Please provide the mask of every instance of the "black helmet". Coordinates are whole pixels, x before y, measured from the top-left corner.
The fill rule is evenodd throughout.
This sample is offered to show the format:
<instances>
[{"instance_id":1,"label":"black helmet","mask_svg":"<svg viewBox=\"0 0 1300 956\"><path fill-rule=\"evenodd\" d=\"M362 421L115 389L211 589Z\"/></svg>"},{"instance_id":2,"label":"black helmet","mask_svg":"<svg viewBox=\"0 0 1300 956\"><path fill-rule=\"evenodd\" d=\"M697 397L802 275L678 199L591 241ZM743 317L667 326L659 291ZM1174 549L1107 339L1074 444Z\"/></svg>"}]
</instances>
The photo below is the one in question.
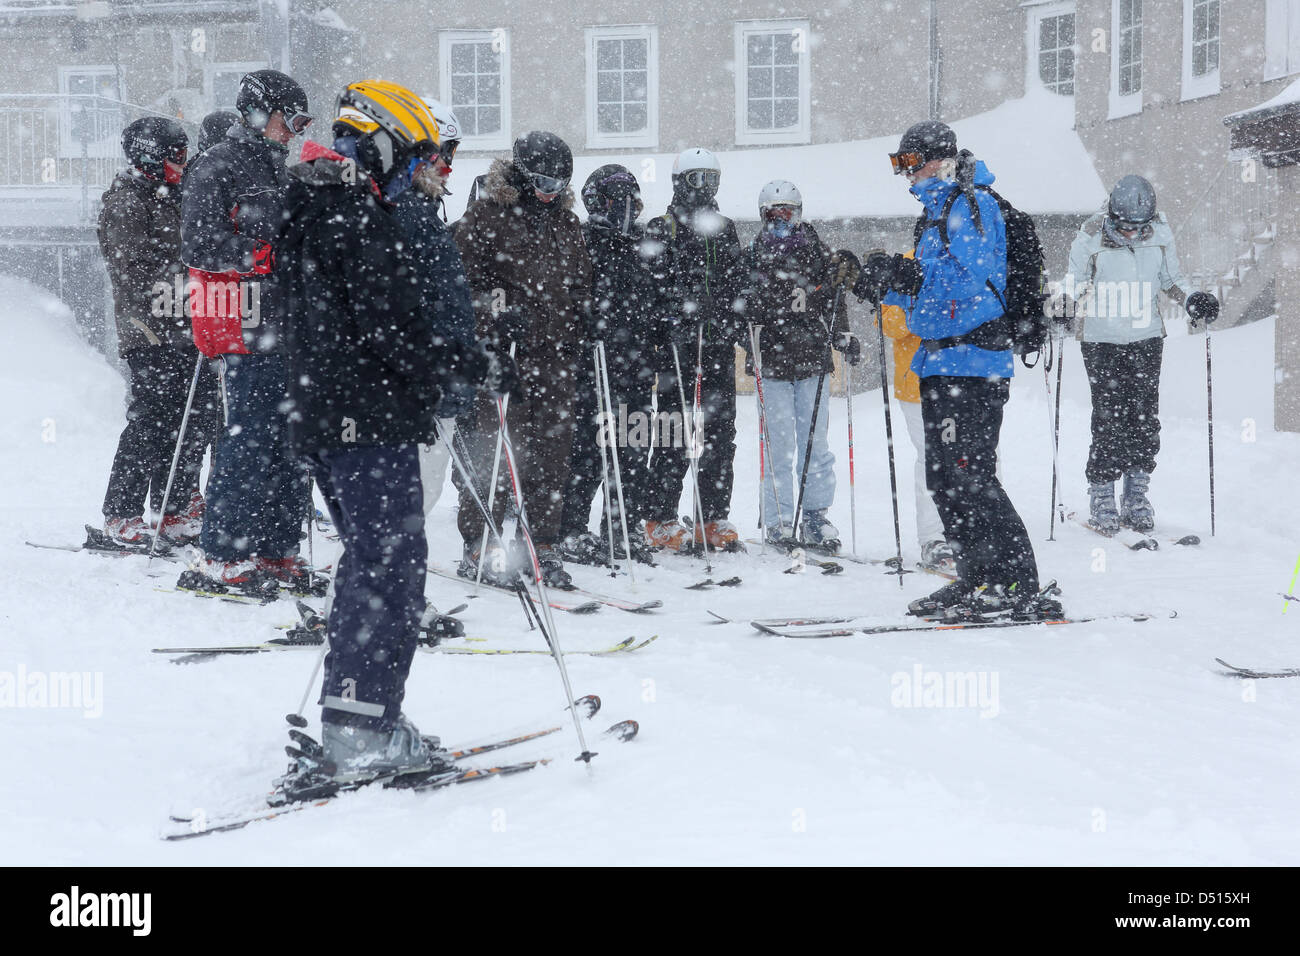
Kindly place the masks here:
<instances>
[{"instance_id":1,"label":"black helmet","mask_svg":"<svg viewBox=\"0 0 1300 956\"><path fill-rule=\"evenodd\" d=\"M279 111L283 113L286 124L296 133L302 133L312 118L308 113L308 99L302 87L286 74L273 70L265 69L248 73L242 77L236 101L236 108L248 126L259 131L264 129L272 113Z\"/></svg>"},{"instance_id":2,"label":"black helmet","mask_svg":"<svg viewBox=\"0 0 1300 956\"><path fill-rule=\"evenodd\" d=\"M582 189L582 199L589 214L602 216L613 222L635 221L643 209L638 179L625 167L618 164L607 164L596 169L587 179Z\"/></svg>"},{"instance_id":3,"label":"black helmet","mask_svg":"<svg viewBox=\"0 0 1300 956\"><path fill-rule=\"evenodd\" d=\"M1141 176L1131 174L1122 177L1111 191L1108 206L1108 218L1119 228L1139 228L1147 224L1156 216L1156 193L1150 182Z\"/></svg>"},{"instance_id":4,"label":"black helmet","mask_svg":"<svg viewBox=\"0 0 1300 956\"><path fill-rule=\"evenodd\" d=\"M150 116L135 120L123 130L122 145L125 156L131 165L154 177L162 177L164 160L169 160L178 165L184 165L188 148L188 138L180 123L170 118Z\"/></svg>"},{"instance_id":5,"label":"black helmet","mask_svg":"<svg viewBox=\"0 0 1300 956\"><path fill-rule=\"evenodd\" d=\"M202 122L199 134L197 152L202 153L225 138L228 130L239 121L239 115L230 111L216 111L207 115Z\"/></svg>"},{"instance_id":6,"label":"black helmet","mask_svg":"<svg viewBox=\"0 0 1300 956\"><path fill-rule=\"evenodd\" d=\"M513 146L513 165L519 172L538 192L553 195L563 191L572 176L573 161L570 147L556 134L545 131L532 131L516 139Z\"/></svg>"},{"instance_id":7,"label":"black helmet","mask_svg":"<svg viewBox=\"0 0 1300 956\"><path fill-rule=\"evenodd\" d=\"M958 152L955 133L948 125L935 120L926 120L913 125L904 133L896 152L889 155L896 174L906 174L914 171L932 160L956 157Z\"/></svg>"}]
</instances>

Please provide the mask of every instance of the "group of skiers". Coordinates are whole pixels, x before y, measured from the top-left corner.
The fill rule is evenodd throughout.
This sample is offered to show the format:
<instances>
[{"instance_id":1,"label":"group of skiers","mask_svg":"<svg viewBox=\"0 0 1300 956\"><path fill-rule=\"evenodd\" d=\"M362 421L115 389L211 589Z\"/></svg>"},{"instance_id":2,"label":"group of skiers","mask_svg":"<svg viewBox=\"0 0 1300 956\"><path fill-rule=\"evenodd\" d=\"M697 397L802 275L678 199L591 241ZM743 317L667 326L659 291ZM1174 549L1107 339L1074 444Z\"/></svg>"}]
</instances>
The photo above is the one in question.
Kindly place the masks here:
<instances>
[{"instance_id":1,"label":"group of skiers","mask_svg":"<svg viewBox=\"0 0 1300 956\"><path fill-rule=\"evenodd\" d=\"M573 213L572 151L555 133L528 132L474 184L464 217L448 227L441 207L461 133L452 111L384 80L353 82L339 96L328 147L308 140L291 168L288 145L314 123L303 88L281 72L260 69L242 78L234 113L210 115L194 159L181 125L165 118L137 119L122 134L128 165L105 195L99 235L113 284L121 353L130 371L131 403L104 501L105 535L125 548L143 548L154 531L142 515L149 494L165 540L198 543L202 556L178 586L215 592L310 588L314 578L298 547L316 484L345 549L333 577L323 698L324 749L340 772L429 767L439 759L400 711L425 599L426 520L454 460L462 575L512 585L525 553L498 533L511 509L547 586L570 586L564 563L648 558L653 551L738 550L744 545L730 517L736 432L736 346L742 347L761 386L765 533L773 544L838 550L839 533L826 517L836 491L822 392L834 349L856 365L861 346L847 324L847 294L875 304L895 350L895 391L917 453L917 522L923 561L956 579L910 608L919 615L958 606L1052 616L1062 609L1040 586L1032 544L998 477L997 446L1015 347L1004 331L1015 248L992 173L935 120L912 126L890 159L924 209L906 253L831 251L804 218L798 187L778 179L759 194L760 231L746 247L716 203L722 168L708 149L687 149L676 158L670 207L643 226L639 180L621 164L600 166L580 188L586 222ZM1161 325L1136 328L1127 315L1096 316L1094 295L1049 303L1049 312L1079 327L1094 393L1093 444L1087 471L1097 529L1152 526L1146 483L1155 462ZM1184 294L1171 235L1145 179L1126 177L1071 249L1069 290L1149 280L1208 322L1218 306L1206 293ZM606 495L606 518L632 530L627 544L589 529L593 499L610 474L615 455L620 495ZM185 308L158 306L179 275L186 279ZM206 445L214 454L205 494L198 485ZM678 516L685 479L694 518ZM1116 509L1112 483L1125 476L1123 507Z\"/></svg>"}]
</instances>

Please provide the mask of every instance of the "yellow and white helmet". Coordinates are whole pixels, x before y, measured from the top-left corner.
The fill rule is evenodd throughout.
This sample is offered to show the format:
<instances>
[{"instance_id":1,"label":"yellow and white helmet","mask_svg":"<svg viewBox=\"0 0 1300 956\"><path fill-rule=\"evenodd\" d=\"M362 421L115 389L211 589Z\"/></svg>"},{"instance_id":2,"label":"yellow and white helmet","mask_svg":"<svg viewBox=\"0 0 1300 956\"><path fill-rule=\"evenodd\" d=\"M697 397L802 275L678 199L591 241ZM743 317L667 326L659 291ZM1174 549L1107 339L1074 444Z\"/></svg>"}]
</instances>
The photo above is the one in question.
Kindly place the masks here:
<instances>
[{"instance_id":1,"label":"yellow and white helmet","mask_svg":"<svg viewBox=\"0 0 1300 956\"><path fill-rule=\"evenodd\" d=\"M336 135L352 134L358 136L358 163L377 180L384 182L414 157L430 159L437 151L440 140L438 123L427 103L409 89L387 81L363 80L347 86L337 100L337 116L333 128Z\"/></svg>"}]
</instances>

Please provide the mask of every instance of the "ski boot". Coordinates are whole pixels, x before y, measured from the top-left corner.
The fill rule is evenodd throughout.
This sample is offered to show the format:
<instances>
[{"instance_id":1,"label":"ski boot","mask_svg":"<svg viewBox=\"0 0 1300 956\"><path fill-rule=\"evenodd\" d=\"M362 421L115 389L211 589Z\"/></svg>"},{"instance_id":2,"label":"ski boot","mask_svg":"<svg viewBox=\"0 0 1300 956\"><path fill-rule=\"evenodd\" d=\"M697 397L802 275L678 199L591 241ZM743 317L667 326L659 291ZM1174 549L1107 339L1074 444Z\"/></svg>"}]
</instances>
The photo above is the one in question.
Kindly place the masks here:
<instances>
[{"instance_id":1,"label":"ski boot","mask_svg":"<svg viewBox=\"0 0 1300 956\"><path fill-rule=\"evenodd\" d=\"M946 540L938 539L925 543L921 549L921 566L926 569L942 575L955 576L956 572L955 554L951 546Z\"/></svg>"},{"instance_id":2,"label":"ski boot","mask_svg":"<svg viewBox=\"0 0 1300 956\"><path fill-rule=\"evenodd\" d=\"M257 568L251 560L227 562L206 559L181 574L177 581L177 589L213 594L230 594L254 598L267 602L275 600L279 596L280 587L277 578Z\"/></svg>"},{"instance_id":3,"label":"ski boot","mask_svg":"<svg viewBox=\"0 0 1300 956\"><path fill-rule=\"evenodd\" d=\"M1063 607L1056 597L1061 592L1054 579L1038 591L1023 591L1015 584L1008 587L1000 584L978 589L972 597L967 608L971 616L982 619L995 618L1007 618L1019 621L1050 620L1059 619L1063 613Z\"/></svg>"},{"instance_id":4,"label":"ski boot","mask_svg":"<svg viewBox=\"0 0 1300 956\"><path fill-rule=\"evenodd\" d=\"M839 532L826 518L824 509L813 511L804 511L799 533L799 539L802 544L833 554L840 550L841 544Z\"/></svg>"},{"instance_id":5,"label":"ski boot","mask_svg":"<svg viewBox=\"0 0 1300 956\"><path fill-rule=\"evenodd\" d=\"M429 774L451 769L454 764L445 754L432 749L409 718L402 714L391 730L379 730L327 721L322 724L322 750L324 761L334 767L333 777L337 783L351 783L381 776L388 777L412 773Z\"/></svg>"},{"instance_id":6,"label":"ski boot","mask_svg":"<svg viewBox=\"0 0 1300 956\"><path fill-rule=\"evenodd\" d=\"M160 532L160 536L177 545L186 545L196 542L202 529L205 502L201 494L195 493L184 510L163 517Z\"/></svg>"},{"instance_id":7,"label":"ski boot","mask_svg":"<svg viewBox=\"0 0 1300 956\"><path fill-rule=\"evenodd\" d=\"M125 518L106 518L102 534L111 544L118 545L125 549L136 550L142 546L147 549L151 538L151 529L141 516Z\"/></svg>"},{"instance_id":8,"label":"ski boot","mask_svg":"<svg viewBox=\"0 0 1300 956\"><path fill-rule=\"evenodd\" d=\"M908 614L926 618L945 615L967 606L972 598L972 589L963 581L957 580L940 588L924 598L916 599L909 604Z\"/></svg>"},{"instance_id":9,"label":"ski boot","mask_svg":"<svg viewBox=\"0 0 1300 956\"><path fill-rule=\"evenodd\" d=\"M1120 524L1143 534L1151 532L1154 528L1154 510L1147 496L1151 476L1149 472L1135 469L1125 474L1121 503Z\"/></svg>"},{"instance_id":10,"label":"ski boot","mask_svg":"<svg viewBox=\"0 0 1300 956\"><path fill-rule=\"evenodd\" d=\"M708 547L721 552L734 552L744 550L738 529L726 519L705 522L703 529L704 538ZM698 545L699 536L697 531L696 540Z\"/></svg>"},{"instance_id":11,"label":"ski boot","mask_svg":"<svg viewBox=\"0 0 1300 956\"><path fill-rule=\"evenodd\" d=\"M609 562L608 547L595 535L587 531L567 535L555 546L555 550L564 561L591 566L607 566Z\"/></svg>"},{"instance_id":12,"label":"ski boot","mask_svg":"<svg viewBox=\"0 0 1300 956\"><path fill-rule=\"evenodd\" d=\"M665 521L646 520L645 525L645 534L650 547L681 553L689 553L694 549L689 539L690 532L687 526L677 518L672 518Z\"/></svg>"},{"instance_id":13,"label":"ski boot","mask_svg":"<svg viewBox=\"0 0 1300 956\"><path fill-rule=\"evenodd\" d=\"M1089 483L1090 515L1088 521L1090 527L1105 535L1111 535L1120 530L1120 515L1116 505L1113 482Z\"/></svg>"},{"instance_id":14,"label":"ski boot","mask_svg":"<svg viewBox=\"0 0 1300 956\"><path fill-rule=\"evenodd\" d=\"M481 579L489 585L509 590L513 590L517 582L517 576L514 572L510 558L506 551L497 544L489 544L482 565ZM476 546L467 543L464 546L463 557L457 568L457 575L472 580L479 578L480 555Z\"/></svg>"},{"instance_id":15,"label":"ski boot","mask_svg":"<svg viewBox=\"0 0 1300 956\"><path fill-rule=\"evenodd\" d=\"M426 601L426 607L420 618L419 628L422 634L420 642L430 647L434 647L446 639L455 639L463 637L465 633L464 623L449 614L441 614L433 604Z\"/></svg>"},{"instance_id":16,"label":"ski boot","mask_svg":"<svg viewBox=\"0 0 1300 956\"><path fill-rule=\"evenodd\" d=\"M300 555L292 555L280 558L266 558L258 556L253 559L254 567L278 581L285 590L297 597L323 597L327 593L329 581L328 576L315 572Z\"/></svg>"},{"instance_id":17,"label":"ski boot","mask_svg":"<svg viewBox=\"0 0 1300 956\"><path fill-rule=\"evenodd\" d=\"M796 545L793 526L789 522L781 521L777 524L768 526L765 535L767 543L788 551Z\"/></svg>"},{"instance_id":18,"label":"ski boot","mask_svg":"<svg viewBox=\"0 0 1300 956\"><path fill-rule=\"evenodd\" d=\"M574 589L572 578L564 568L563 560L552 545L536 545L537 558L541 571L544 584L549 588L560 590L570 590Z\"/></svg>"}]
</instances>

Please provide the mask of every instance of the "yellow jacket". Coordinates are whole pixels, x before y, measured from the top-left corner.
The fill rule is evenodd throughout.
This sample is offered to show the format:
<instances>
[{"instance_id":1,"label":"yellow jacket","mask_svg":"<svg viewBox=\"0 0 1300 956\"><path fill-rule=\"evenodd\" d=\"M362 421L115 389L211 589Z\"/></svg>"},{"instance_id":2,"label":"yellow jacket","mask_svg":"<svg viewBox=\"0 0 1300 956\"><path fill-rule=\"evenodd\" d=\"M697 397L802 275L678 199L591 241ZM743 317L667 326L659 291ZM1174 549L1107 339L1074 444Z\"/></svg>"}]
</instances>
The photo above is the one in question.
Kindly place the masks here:
<instances>
[{"instance_id":1,"label":"yellow jacket","mask_svg":"<svg viewBox=\"0 0 1300 956\"><path fill-rule=\"evenodd\" d=\"M912 359L920 345L922 339L909 331L906 323L907 313L901 306L883 305L881 313L882 326L884 335L893 340L894 376L894 395L901 402L920 403L919 377L910 369ZM905 255L910 258L914 255L910 252Z\"/></svg>"}]
</instances>

